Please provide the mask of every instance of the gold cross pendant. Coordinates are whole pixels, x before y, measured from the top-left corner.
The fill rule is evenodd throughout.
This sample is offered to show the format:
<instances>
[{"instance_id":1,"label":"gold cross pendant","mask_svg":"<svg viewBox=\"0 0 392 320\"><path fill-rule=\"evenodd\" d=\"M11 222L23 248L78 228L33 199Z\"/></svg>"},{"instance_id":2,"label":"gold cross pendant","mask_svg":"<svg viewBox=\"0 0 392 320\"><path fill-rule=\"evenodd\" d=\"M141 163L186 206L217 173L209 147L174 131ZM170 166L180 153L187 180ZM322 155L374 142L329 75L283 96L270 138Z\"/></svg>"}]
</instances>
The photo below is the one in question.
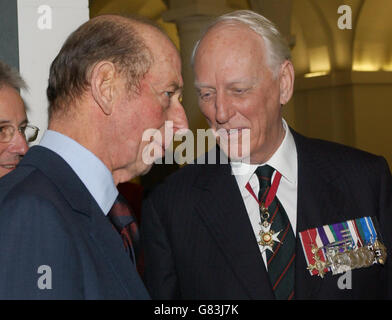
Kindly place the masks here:
<instances>
[{"instance_id":1,"label":"gold cross pendant","mask_svg":"<svg viewBox=\"0 0 392 320\"><path fill-rule=\"evenodd\" d=\"M328 263L324 261L322 261L318 254L320 249L315 245L313 243L311 251L313 255L313 257L315 261L313 264L309 264L307 268L309 270L312 272L313 270L317 270L320 277L323 278L326 272L325 270L328 266Z\"/></svg>"}]
</instances>

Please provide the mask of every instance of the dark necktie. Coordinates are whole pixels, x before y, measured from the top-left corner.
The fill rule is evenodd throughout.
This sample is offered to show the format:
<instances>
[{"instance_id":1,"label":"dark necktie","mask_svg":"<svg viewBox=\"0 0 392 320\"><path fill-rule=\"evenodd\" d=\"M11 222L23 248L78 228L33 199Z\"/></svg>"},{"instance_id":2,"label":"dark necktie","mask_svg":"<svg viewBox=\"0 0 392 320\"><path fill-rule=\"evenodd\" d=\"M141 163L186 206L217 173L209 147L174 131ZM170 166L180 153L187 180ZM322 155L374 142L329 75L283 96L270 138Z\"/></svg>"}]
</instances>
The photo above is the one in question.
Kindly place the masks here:
<instances>
[{"instance_id":1,"label":"dark necktie","mask_svg":"<svg viewBox=\"0 0 392 320\"><path fill-rule=\"evenodd\" d=\"M127 200L120 194L119 194L114 203L111 209L108 214L109 219L115 228L120 234L122 238L124 246L126 250L129 254L131 259L135 263L135 257L139 257L139 236L137 224L132 210Z\"/></svg>"},{"instance_id":2,"label":"dark necktie","mask_svg":"<svg viewBox=\"0 0 392 320\"><path fill-rule=\"evenodd\" d=\"M286 213L276 195L275 198L269 206L268 211L270 215L267 220L271 225L271 229L275 232L280 232L278 237L281 242L275 242L273 246L273 252L266 250L268 272L272 287L276 298L281 300L292 299L294 294L295 238L290 222ZM256 174L260 183L260 190L258 195L259 201L264 203L267 195L271 186L271 177L275 169L267 165L257 167Z\"/></svg>"}]
</instances>

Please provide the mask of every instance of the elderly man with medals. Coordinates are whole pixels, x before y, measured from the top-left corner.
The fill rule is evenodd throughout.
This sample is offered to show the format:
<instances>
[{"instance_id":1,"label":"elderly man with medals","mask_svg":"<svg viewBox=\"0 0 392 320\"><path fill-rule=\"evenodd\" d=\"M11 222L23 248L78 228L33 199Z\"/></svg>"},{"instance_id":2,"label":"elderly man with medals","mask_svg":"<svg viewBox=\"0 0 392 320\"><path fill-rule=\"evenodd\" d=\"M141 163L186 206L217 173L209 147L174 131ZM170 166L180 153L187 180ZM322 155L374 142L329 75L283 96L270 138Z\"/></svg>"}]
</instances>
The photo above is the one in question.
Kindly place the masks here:
<instances>
[{"instance_id":1,"label":"elderly man with medals","mask_svg":"<svg viewBox=\"0 0 392 320\"><path fill-rule=\"evenodd\" d=\"M197 43L193 52L193 66L200 109L217 138L217 146L193 163L182 168L154 190L145 201L142 216L142 236L145 252L145 279L151 297L161 299L380 299L392 297L392 267L390 258L392 243L392 178L386 159L353 148L326 141L304 137L291 128L283 117L283 109L292 97L295 75L289 48L275 26L265 17L250 11L235 11L219 17L211 24ZM339 283L342 272L352 272L351 290L342 289Z\"/></svg>"}]
</instances>

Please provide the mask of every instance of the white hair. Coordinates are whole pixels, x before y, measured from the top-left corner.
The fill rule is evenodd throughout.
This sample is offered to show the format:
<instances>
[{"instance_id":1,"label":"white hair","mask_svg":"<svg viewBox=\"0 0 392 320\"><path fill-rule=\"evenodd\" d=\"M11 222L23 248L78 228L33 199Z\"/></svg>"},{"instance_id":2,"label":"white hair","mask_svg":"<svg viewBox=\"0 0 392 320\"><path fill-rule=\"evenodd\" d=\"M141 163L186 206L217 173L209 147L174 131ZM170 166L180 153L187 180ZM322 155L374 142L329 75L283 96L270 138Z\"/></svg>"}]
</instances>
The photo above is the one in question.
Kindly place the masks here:
<instances>
[{"instance_id":1,"label":"white hair","mask_svg":"<svg viewBox=\"0 0 392 320\"><path fill-rule=\"evenodd\" d=\"M204 37L210 29L219 24L226 24L241 23L246 25L255 32L262 37L266 47L267 55L267 63L275 76L276 76L282 63L287 60L291 60L291 54L290 49L285 39L274 24L268 19L261 15L249 10L238 10L221 16L217 18L209 25L195 45L191 57L191 64L194 65L194 60L199 46Z\"/></svg>"}]
</instances>

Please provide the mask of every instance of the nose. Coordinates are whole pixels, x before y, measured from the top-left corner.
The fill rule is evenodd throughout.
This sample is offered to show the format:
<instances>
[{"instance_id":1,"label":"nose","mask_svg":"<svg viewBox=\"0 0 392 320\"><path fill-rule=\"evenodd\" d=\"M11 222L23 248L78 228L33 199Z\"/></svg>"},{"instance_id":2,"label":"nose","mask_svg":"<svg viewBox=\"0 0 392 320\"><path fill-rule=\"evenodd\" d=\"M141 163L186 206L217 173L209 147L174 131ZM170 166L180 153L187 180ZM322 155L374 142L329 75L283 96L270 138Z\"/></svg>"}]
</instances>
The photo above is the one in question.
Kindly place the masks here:
<instances>
[{"instance_id":1,"label":"nose","mask_svg":"<svg viewBox=\"0 0 392 320\"><path fill-rule=\"evenodd\" d=\"M217 92L217 94L215 104L216 113L215 117L218 124L223 124L228 122L232 116L233 114L232 109L229 102L226 98L224 93L221 93Z\"/></svg>"},{"instance_id":2,"label":"nose","mask_svg":"<svg viewBox=\"0 0 392 320\"><path fill-rule=\"evenodd\" d=\"M29 148L26 140L23 134L18 131L17 130L13 138L10 143L9 149L8 149L10 153L16 154L22 156L27 152L28 148Z\"/></svg>"},{"instance_id":3,"label":"nose","mask_svg":"<svg viewBox=\"0 0 392 320\"><path fill-rule=\"evenodd\" d=\"M179 101L170 111L168 115L168 120L174 121L173 122L173 132L174 134L179 130L189 129L188 122L187 117L184 109L181 103Z\"/></svg>"}]
</instances>

